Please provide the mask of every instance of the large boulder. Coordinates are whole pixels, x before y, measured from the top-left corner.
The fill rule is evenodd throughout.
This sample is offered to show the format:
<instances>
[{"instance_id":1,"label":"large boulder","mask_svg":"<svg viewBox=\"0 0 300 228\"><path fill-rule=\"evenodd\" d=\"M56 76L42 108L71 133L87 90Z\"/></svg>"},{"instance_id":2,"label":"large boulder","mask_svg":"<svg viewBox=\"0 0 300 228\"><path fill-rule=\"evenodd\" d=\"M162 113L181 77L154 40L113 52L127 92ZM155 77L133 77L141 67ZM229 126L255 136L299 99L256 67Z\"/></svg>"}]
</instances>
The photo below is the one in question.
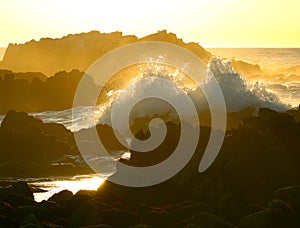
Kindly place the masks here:
<instances>
[{"instance_id":1,"label":"large boulder","mask_svg":"<svg viewBox=\"0 0 300 228\"><path fill-rule=\"evenodd\" d=\"M205 212L201 212L197 214L193 216L192 216L187 226L185 227L190 228L209 228L207 227L214 228L233 228L234 226L222 219L214 215Z\"/></svg>"},{"instance_id":2,"label":"large boulder","mask_svg":"<svg viewBox=\"0 0 300 228\"><path fill-rule=\"evenodd\" d=\"M294 228L299 227L299 224L296 218L294 213L286 202L279 200L275 200L270 203L267 208L263 210L247 216L240 221L239 226L241 228L259 227L263 227L282 228L280 227Z\"/></svg>"},{"instance_id":3,"label":"large boulder","mask_svg":"<svg viewBox=\"0 0 300 228\"><path fill-rule=\"evenodd\" d=\"M103 223L103 219L102 216L97 209L97 207L94 202L91 201L91 200L87 200L77 208L76 209L72 215L69 222L69 227L74 227L88 226L95 225ZM113 218L116 219L118 218Z\"/></svg>"},{"instance_id":4,"label":"large boulder","mask_svg":"<svg viewBox=\"0 0 300 228\"><path fill-rule=\"evenodd\" d=\"M61 191L57 193L56 193L47 200L49 201L53 201L59 204L60 205L65 205L67 201L73 197L73 193L71 191L67 190L63 190Z\"/></svg>"},{"instance_id":5,"label":"large boulder","mask_svg":"<svg viewBox=\"0 0 300 228\"><path fill-rule=\"evenodd\" d=\"M1 125L0 132L0 162L4 163L10 161L23 161L52 160L57 159L66 154L78 154L78 152L74 146L75 144L72 133L62 125L56 124L44 124L40 119L30 116L26 113L22 112L16 112L11 109L6 115Z\"/></svg>"}]
</instances>

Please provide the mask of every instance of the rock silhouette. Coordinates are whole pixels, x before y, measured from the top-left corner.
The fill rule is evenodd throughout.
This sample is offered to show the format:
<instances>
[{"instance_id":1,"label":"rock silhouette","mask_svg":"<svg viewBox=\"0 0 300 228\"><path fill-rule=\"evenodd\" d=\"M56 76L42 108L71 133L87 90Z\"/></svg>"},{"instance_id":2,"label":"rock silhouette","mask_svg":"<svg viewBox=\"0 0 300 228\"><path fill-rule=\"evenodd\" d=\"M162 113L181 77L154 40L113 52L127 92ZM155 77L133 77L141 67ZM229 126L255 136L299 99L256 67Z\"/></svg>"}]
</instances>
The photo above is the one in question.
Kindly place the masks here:
<instances>
[{"instance_id":1,"label":"rock silhouette","mask_svg":"<svg viewBox=\"0 0 300 228\"><path fill-rule=\"evenodd\" d=\"M20 72L36 71L41 72L49 76L63 70L70 71L73 69L78 69L81 71L86 71L91 64L102 55L113 49L123 45L141 41L160 41L173 43L185 47L207 62L211 54L208 52L198 44L194 43L185 43L173 33L168 33L164 30L139 39L135 35L123 36L122 32L102 33L98 31L93 31L86 33L68 35L59 39L44 38L38 41L33 40L23 44L9 44L2 61L0 63L0 68Z\"/></svg>"},{"instance_id":2,"label":"rock silhouette","mask_svg":"<svg viewBox=\"0 0 300 228\"><path fill-rule=\"evenodd\" d=\"M52 77L41 80L41 77L33 76L35 77L31 80L32 73L25 74L22 78L18 77L19 73L7 73L1 78L0 76L0 97L5 101L0 103L0 113L4 114L8 111L12 109L19 111L34 112L54 110L64 110L72 107L74 95L78 84L84 73L77 70L73 70L69 72L62 71L57 73ZM98 89L91 79L89 87L92 91Z\"/></svg>"},{"instance_id":3,"label":"rock silhouette","mask_svg":"<svg viewBox=\"0 0 300 228\"><path fill-rule=\"evenodd\" d=\"M98 191L80 191L76 195L66 190L52 196L48 201L38 203L33 200L32 190L26 183L2 182L0 190L0 223L7 227L17 227L21 225L32 224L43 226L55 226L71 227L88 226L111 227L237 227L299 227L300 217L300 164L300 155L298 142L300 133L300 124L288 113L279 113L269 109L263 108L258 111L258 115L246 118L240 123L238 128L227 131L224 143L216 160L210 168L203 173L198 173L198 166L210 134L210 128L201 126L200 142L193 157L187 166L175 176L163 183L145 188L131 188L117 185L107 181L99 187ZM39 120L24 113L10 111L0 128L0 132L5 131L16 132L29 135L35 134L41 140L49 134L54 134L52 144L60 148L59 144L55 144L55 140L63 140L72 145L72 133L59 125L51 126L43 123ZM134 150L129 161L121 161L136 166L153 164L165 159L167 153L174 147L178 132L178 125L167 121L167 142L152 153L148 163ZM17 136L6 134L0 136L1 145L3 145L3 137L12 137L4 139L6 143L16 144ZM110 136L112 130L107 126L97 126L104 136L106 131ZM148 132L137 132L137 138L147 138ZM11 161L12 157L2 154L1 162ZM27 153L20 148L14 152L19 160L18 154ZM31 154L33 159L37 159L40 155ZM108 147L115 148L118 146L106 144ZM51 155L44 154L44 156L53 156L52 152L48 151ZM69 150L75 155L77 151Z\"/></svg>"},{"instance_id":4,"label":"rock silhouette","mask_svg":"<svg viewBox=\"0 0 300 228\"><path fill-rule=\"evenodd\" d=\"M62 175L75 175L79 173L84 173L91 172L91 170L85 166L68 161L68 158L79 157L79 152L76 146L73 134L62 125L53 123L43 123L40 119L30 116L26 113L22 112L9 111L2 122L0 129L0 176L17 176Z\"/></svg>"}]
</instances>

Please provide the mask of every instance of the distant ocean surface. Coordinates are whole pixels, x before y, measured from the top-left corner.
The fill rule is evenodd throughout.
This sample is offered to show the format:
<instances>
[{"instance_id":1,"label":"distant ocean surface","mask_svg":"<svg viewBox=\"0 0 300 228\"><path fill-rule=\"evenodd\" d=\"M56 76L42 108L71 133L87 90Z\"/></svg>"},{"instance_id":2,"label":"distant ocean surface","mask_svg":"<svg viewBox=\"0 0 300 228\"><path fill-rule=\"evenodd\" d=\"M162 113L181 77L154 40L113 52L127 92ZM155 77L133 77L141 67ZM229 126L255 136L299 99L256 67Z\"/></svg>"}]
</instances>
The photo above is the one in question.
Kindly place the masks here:
<instances>
[{"instance_id":1,"label":"distant ocean surface","mask_svg":"<svg viewBox=\"0 0 300 228\"><path fill-rule=\"evenodd\" d=\"M222 57L229 59L242 60L248 62L252 64L257 64L264 68L272 69L285 68L297 65L300 65L300 48L205 48L214 55ZM0 62L3 58L5 53L6 48L0 48Z\"/></svg>"},{"instance_id":2,"label":"distant ocean surface","mask_svg":"<svg viewBox=\"0 0 300 228\"><path fill-rule=\"evenodd\" d=\"M300 65L300 48L205 48L210 52L215 55L229 59L242 60L254 64L259 64L263 68L275 69L288 67L298 65ZM3 58L5 53L6 48L0 48L0 62Z\"/></svg>"},{"instance_id":3,"label":"distant ocean surface","mask_svg":"<svg viewBox=\"0 0 300 228\"><path fill-rule=\"evenodd\" d=\"M215 55L229 59L241 60L245 61L249 63L256 64L260 65L263 68L274 69L292 67L290 66L300 65L300 48L205 48L210 52Z\"/></svg>"}]
</instances>

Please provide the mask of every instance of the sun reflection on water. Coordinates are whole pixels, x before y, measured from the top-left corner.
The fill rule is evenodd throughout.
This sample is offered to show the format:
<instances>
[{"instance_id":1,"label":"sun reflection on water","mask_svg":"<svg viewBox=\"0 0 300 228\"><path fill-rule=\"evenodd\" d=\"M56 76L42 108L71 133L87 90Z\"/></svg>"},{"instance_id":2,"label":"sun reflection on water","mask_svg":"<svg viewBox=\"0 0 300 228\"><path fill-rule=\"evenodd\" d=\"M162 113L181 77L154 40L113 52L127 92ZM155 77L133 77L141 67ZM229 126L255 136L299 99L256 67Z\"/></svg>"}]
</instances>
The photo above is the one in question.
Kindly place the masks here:
<instances>
[{"instance_id":1,"label":"sun reflection on water","mask_svg":"<svg viewBox=\"0 0 300 228\"><path fill-rule=\"evenodd\" d=\"M76 176L72 178L66 179L68 178L48 181L35 182L35 183L31 185L46 191L44 192L40 192L34 193L34 195L35 201L40 202L43 200L47 200L54 194L66 189L70 191L74 194L80 190L97 190L100 185L107 179L107 177L96 175L84 175L82 176Z\"/></svg>"}]
</instances>

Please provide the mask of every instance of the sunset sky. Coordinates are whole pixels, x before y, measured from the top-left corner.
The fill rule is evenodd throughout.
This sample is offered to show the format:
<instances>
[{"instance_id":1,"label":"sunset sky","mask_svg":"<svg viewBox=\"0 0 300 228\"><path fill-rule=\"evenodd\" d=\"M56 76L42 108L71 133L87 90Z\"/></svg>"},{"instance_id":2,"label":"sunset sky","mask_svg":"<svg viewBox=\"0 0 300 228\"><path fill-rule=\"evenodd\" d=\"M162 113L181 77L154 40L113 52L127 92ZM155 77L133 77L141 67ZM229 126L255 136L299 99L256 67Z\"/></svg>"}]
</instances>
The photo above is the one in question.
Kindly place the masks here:
<instances>
[{"instance_id":1,"label":"sunset sky","mask_svg":"<svg viewBox=\"0 0 300 228\"><path fill-rule=\"evenodd\" d=\"M0 47L5 47L10 43L23 43L33 39L38 40L43 37L57 38L72 33L87 32L93 30L104 32L121 31L125 34L133 34L140 37L164 29L175 33L185 41L195 41L206 47L300 47L300 0L294 0L189 0L174 0L170 1L154 0L149 1L133 0L107 0L103 1L81 0L50 1L46 0L0 0Z\"/></svg>"}]
</instances>

